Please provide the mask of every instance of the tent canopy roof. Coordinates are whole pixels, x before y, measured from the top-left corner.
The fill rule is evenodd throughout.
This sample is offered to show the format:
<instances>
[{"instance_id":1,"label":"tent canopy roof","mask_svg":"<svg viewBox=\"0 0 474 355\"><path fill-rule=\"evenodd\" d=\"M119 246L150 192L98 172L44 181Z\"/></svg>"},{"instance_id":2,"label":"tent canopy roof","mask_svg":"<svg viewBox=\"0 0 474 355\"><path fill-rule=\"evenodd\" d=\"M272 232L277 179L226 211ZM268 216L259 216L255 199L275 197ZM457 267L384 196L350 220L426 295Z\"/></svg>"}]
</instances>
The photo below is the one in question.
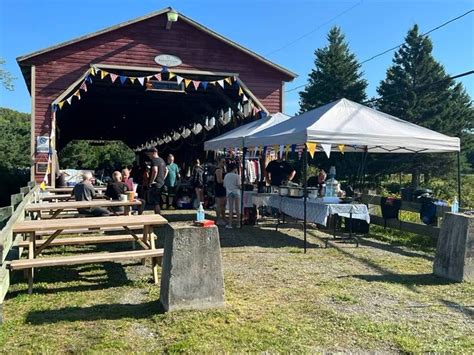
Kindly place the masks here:
<instances>
[{"instance_id":1,"label":"tent canopy roof","mask_svg":"<svg viewBox=\"0 0 474 355\"><path fill-rule=\"evenodd\" d=\"M293 117L281 123L255 133L246 139L247 147L295 144L303 144L307 142L317 143L320 150L322 144L331 144L334 151L338 150L337 145L345 144L345 151L366 151L374 153L428 153L460 151L460 138L450 137L354 102L343 98L339 100Z\"/></svg>"},{"instance_id":2,"label":"tent canopy roof","mask_svg":"<svg viewBox=\"0 0 474 355\"><path fill-rule=\"evenodd\" d=\"M284 121L291 117L279 112L265 118L254 121L236 128L211 140L205 142L204 147L205 150L215 150L233 147L241 147L245 146L245 139L250 136Z\"/></svg>"}]
</instances>

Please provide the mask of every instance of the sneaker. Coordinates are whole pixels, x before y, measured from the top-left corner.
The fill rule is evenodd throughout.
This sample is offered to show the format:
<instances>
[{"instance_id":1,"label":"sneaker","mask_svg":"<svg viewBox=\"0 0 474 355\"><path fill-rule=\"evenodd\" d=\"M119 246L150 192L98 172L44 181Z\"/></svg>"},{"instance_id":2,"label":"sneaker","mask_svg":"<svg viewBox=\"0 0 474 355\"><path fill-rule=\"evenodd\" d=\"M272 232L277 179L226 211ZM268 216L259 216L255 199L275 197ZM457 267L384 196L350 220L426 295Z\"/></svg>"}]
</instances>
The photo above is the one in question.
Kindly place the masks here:
<instances>
[{"instance_id":1,"label":"sneaker","mask_svg":"<svg viewBox=\"0 0 474 355\"><path fill-rule=\"evenodd\" d=\"M232 225L226 225L225 228L228 229L233 229Z\"/></svg>"}]
</instances>

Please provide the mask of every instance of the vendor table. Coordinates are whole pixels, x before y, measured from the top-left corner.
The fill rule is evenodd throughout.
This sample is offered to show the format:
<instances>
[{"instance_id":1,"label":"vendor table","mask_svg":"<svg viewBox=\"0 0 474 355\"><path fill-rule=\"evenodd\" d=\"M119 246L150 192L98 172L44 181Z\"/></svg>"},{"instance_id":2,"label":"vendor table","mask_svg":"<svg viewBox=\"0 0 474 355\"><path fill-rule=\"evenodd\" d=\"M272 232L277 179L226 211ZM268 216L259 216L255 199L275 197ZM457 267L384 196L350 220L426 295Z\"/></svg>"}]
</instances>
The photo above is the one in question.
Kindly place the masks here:
<instances>
[{"instance_id":1,"label":"vendor table","mask_svg":"<svg viewBox=\"0 0 474 355\"><path fill-rule=\"evenodd\" d=\"M25 206L25 211L31 214L36 213L40 216L42 211L48 211L52 212L50 219L56 218L62 211L67 210L72 210L85 209L99 207L124 207L124 214L126 215L130 214L130 208L133 206L140 206L142 202L138 201L127 201L107 200L101 199L103 200L81 201L51 202L35 203L30 203ZM113 210L112 208L112 213L116 214Z\"/></svg>"},{"instance_id":2,"label":"vendor table","mask_svg":"<svg viewBox=\"0 0 474 355\"><path fill-rule=\"evenodd\" d=\"M63 265L71 265L83 263L90 263L135 258L151 257L154 281L158 283L158 264L157 257L162 256L162 252L155 249L155 239L153 235L153 228L168 224L167 220L160 215L152 215L128 216L99 217L62 219L33 220L14 223L12 230L14 234L20 233L28 237L29 241L28 245L28 260L15 260L10 264L11 269L27 269L29 285L28 290L31 295L33 284L33 272L35 267ZM42 251L52 243L54 239L64 231L73 230L84 227L89 228L105 228L122 227L146 250L110 253L102 253L77 255L64 257L56 257L35 259ZM54 231L47 240L41 241L36 240L36 233L40 231L50 231ZM129 227L143 227L143 234L142 238L135 234Z\"/></svg>"},{"instance_id":3,"label":"vendor table","mask_svg":"<svg viewBox=\"0 0 474 355\"><path fill-rule=\"evenodd\" d=\"M332 215L340 217L345 217L351 219L357 219L364 220L370 224L370 216L367 206L363 204L333 204L325 203L312 199L307 198L307 214L306 218L307 222L315 223L326 226L328 217ZM258 194L251 196L255 206L269 206L279 210L279 212L283 214L299 220L304 220L304 202L303 198L297 198L283 197L276 194ZM352 234L351 229L349 238L340 238L343 239L352 239L359 242ZM277 227L280 223L278 220ZM334 235L335 238L335 230Z\"/></svg>"}]
</instances>

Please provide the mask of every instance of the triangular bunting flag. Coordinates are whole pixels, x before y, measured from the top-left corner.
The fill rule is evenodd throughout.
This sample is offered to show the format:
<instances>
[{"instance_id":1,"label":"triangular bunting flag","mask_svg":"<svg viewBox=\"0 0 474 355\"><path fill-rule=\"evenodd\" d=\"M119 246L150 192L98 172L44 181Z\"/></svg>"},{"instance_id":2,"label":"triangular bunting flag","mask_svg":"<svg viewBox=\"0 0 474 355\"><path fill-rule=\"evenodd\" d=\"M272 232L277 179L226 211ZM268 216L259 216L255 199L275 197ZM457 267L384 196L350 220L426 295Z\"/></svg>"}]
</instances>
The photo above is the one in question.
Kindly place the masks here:
<instances>
[{"instance_id":1,"label":"triangular bunting flag","mask_svg":"<svg viewBox=\"0 0 474 355\"><path fill-rule=\"evenodd\" d=\"M218 80L217 82L223 89L224 87L224 80Z\"/></svg>"},{"instance_id":2,"label":"triangular bunting flag","mask_svg":"<svg viewBox=\"0 0 474 355\"><path fill-rule=\"evenodd\" d=\"M198 91L199 84L200 86L200 81L195 80L193 81L193 85L196 91L197 89Z\"/></svg>"},{"instance_id":3,"label":"triangular bunting flag","mask_svg":"<svg viewBox=\"0 0 474 355\"><path fill-rule=\"evenodd\" d=\"M216 85L216 81L211 81L207 83L210 85Z\"/></svg>"},{"instance_id":4,"label":"triangular bunting flag","mask_svg":"<svg viewBox=\"0 0 474 355\"><path fill-rule=\"evenodd\" d=\"M280 145L279 150L279 154L282 159L284 155L284 145Z\"/></svg>"},{"instance_id":5,"label":"triangular bunting flag","mask_svg":"<svg viewBox=\"0 0 474 355\"><path fill-rule=\"evenodd\" d=\"M96 73L95 69L92 65L89 71L90 73L90 74L94 76Z\"/></svg>"},{"instance_id":6,"label":"triangular bunting flag","mask_svg":"<svg viewBox=\"0 0 474 355\"><path fill-rule=\"evenodd\" d=\"M110 73L111 82L114 83L118 77L118 75L113 73Z\"/></svg>"},{"instance_id":7,"label":"triangular bunting flag","mask_svg":"<svg viewBox=\"0 0 474 355\"><path fill-rule=\"evenodd\" d=\"M159 81L161 81L162 80L161 73L158 73L153 76Z\"/></svg>"},{"instance_id":8,"label":"triangular bunting flag","mask_svg":"<svg viewBox=\"0 0 474 355\"><path fill-rule=\"evenodd\" d=\"M239 87L238 94L240 96L244 94L244 93L241 87Z\"/></svg>"},{"instance_id":9,"label":"triangular bunting flag","mask_svg":"<svg viewBox=\"0 0 474 355\"><path fill-rule=\"evenodd\" d=\"M144 85L145 79L144 77L138 77L137 79L142 86Z\"/></svg>"},{"instance_id":10,"label":"triangular bunting flag","mask_svg":"<svg viewBox=\"0 0 474 355\"><path fill-rule=\"evenodd\" d=\"M109 73L103 70L101 70L101 79L104 79Z\"/></svg>"},{"instance_id":11,"label":"triangular bunting flag","mask_svg":"<svg viewBox=\"0 0 474 355\"><path fill-rule=\"evenodd\" d=\"M179 76L176 76L176 80L178 85L182 84L180 83L185 79Z\"/></svg>"},{"instance_id":12,"label":"triangular bunting flag","mask_svg":"<svg viewBox=\"0 0 474 355\"><path fill-rule=\"evenodd\" d=\"M177 75L171 72L169 72L169 77L168 78L169 80L176 76Z\"/></svg>"},{"instance_id":13,"label":"triangular bunting flag","mask_svg":"<svg viewBox=\"0 0 474 355\"><path fill-rule=\"evenodd\" d=\"M56 104L53 104L52 107L52 112L56 112L58 108Z\"/></svg>"},{"instance_id":14,"label":"triangular bunting flag","mask_svg":"<svg viewBox=\"0 0 474 355\"><path fill-rule=\"evenodd\" d=\"M85 91L86 93L87 91L87 86L85 82L83 82L80 87L80 89Z\"/></svg>"},{"instance_id":15,"label":"triangular bunting flag","mask_svg":"<svg viewBox=\"0 0 474 355\"><path fill-rule=\"evenodd\" d=\"M321 144L322 149L323 149L329 159L330 156L331 150L331 144Z\"/></svg>"},{"instance_id":16,"label":"triangular bunting flag","mask_svg":"<svg viewBox=\"0 0 474 355\"><path fill-rule=\"evenodd\" d=\"M72 96L71 96L65 101L67 101L70 106L72 101Z\"/></svg>"},{"instance_id":17,"label":"triangular bunting flag","mask_svg":"<svg viewBox=\"0 0 474 355\"><path fill-rule=\"evenodd\" d=\"M129 77L130 80L132 84L134 84L136 79L138 78L135 77Z\"/></svg>"},{"instance_id":18,"label":"triangular bunting flag","mask_svg":"<svg viewBox=\"0 0 474 355\"><path fill-rule=\"evenodd\" d=\"M296 144L292 144L294 145L291 145L291 152L294 153L295 153L296 149Z\"/></svg>"},{"instance_id":19,"label":"triangular bunting flag","mask_svg":"<svg viewBox=\"0 0 474 355\"><path fill-rule=\"evenodd\" d=\"M314 154L316 150L317 145L318 144L309 142L307 143L306 144L307 148L309 153L310 153L311 158L315 157L314 156Z\"/></svg>"},{"instance_id":20,"label":"triangular bunting flag","mask_svg":"<svg viewBox=\"0 0 474 355\"><path fill-rule=\"evenodd\" d=\"M267 146L263 146L263 151L262 155L265 156L266 156L267 148Z\"/></svg>"},{"instance_id":21,"label":"triangular bunting flag","mask_svg":"<svg viewBox=\"0 0 474 355\"><path fill-rule=\"evenodd\" d=\"M208 85L208 82L204 81L202 82L201 83L201 84L204 90L206 90Z\"/></svg>"},{"instance_id":22,"label":"triangular bunting flag","mask_svg":"<svg viewBox=\"0 0 474 355\"><path fill-rule=\"evenodd\" d=\"M74 96L78 97L79 101L81 99L80 92L80 90L78 90L74 93L73 97Z\"/></svg>"},{"instance_id":23,"label":"triangular bunting flag","mask_svg":"<svg viewBox=\"0 0 474 355\"><path fill-rule=\"evenodd\" d=\"M244 94L243 95L243 99L242 100L243 102L247 102L248 100L247 96Z\"/></svg>"},{"instance_id":24,"label":"triangular bunting flag","mask_svg":"<svg viewBox=\"0 0 474 355\"><path fill-rule=\"evenodd\" d=\"M87 76L86 80L84 81L87 82L92 83L93 81L91 76Z\"/></svg>"},{"instance_id":25,"label":"triangular bunting flag","mask_svg":"<svg viewBox=\"0 0 474 355\"><path fill-rule=\"evenodd\" d=\"M127 77L125 76L119 76L120 81L122 85L124 85L127 79Z\"/></svg>"},{"instance_id":26,"label":"triangular bunting flag","mask_svg":"<svg viewBox=\"0 0 474 355\"><path fill-rule=\"evenodd\" d=\"M230 85L232 85L232 82L231 77L228 77L224 79L225 81L226 82Z\"/></svg>"},{"instance_id":27,"label":"triangular bunting flag","mask_svg":"<svg viewBox=\"0 0 474 355\"><path fill-rule=\"evenodd\" d=\"M167 73L168 72L168 68L165 66L163 66L161 72L163 73Z\"/></svg>"},{"instance_id":28,"label":"triangular bunting flag","mask_svg":"<svg viewBox=\"0 0 474 355\"><path fill-rule=\"evenodd\" d=\"M64 104L64 101L62 101L58 103L59 110L60 108L61 110Z\"/></svg>"},{"instance_id":29,"label":"triangular bunting flag","mask_svg":"<svg viewBox=\"0 0 474 355\"><path fill-rule=\"evenodd\" d=\"M339 150L343 155L344 153L345 145L343 144L339 144L338 146Z\"/></svg>"},{"instance_id":30,"label":"triangular bunting flag","mask_svg":"<svg viewBox=\"0 0 474 355\"><path fill-rule=\"evenodd\" d=\"M191 82L192 81L188 79L184 79L185 84L185 88L187 88Z\"/></svg>"},{"instance_id":31,"label":"triangular bunting flag","mask_svg":"<svg viewBox=\"0 0 474 355\"><path fill-rule=\"evenodd\" d=\"M47 190L46 189L46 185L45 181L42 181L40 185L40 189L43 191Z\"/></svg>"}]
</instances>

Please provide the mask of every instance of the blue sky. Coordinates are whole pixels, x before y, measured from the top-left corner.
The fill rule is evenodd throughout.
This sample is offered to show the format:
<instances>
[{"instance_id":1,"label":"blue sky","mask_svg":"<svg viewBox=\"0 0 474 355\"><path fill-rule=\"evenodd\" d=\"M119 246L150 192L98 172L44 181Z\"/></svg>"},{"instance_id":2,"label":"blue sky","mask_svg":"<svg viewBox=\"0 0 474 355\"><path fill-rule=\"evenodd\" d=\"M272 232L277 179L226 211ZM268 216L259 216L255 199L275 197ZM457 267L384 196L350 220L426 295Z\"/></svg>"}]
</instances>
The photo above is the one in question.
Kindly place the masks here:
<instances>
[{"instance_id":1,"label":"blue sky","mask_svg":"<svg viewBox=\"0 0 474 355\"><path fill-rule=\"evenodd\" d=\"M0 88L0 106L30 112L30 98L15 58L21 55L149 13L167 6L172 6L195 20L255 51L299 74L295 81L286 85L287 90L305 83L314 61L314 49L326 45L326 33L333 24L341 26L353 52L362 61L393 46L402 43L408 29L417 22L423 32L474 8L474 0L399 0L395 1L375 0L239 0L166 1L150 0L83 0L75 2L60 0L0 0L0 54L7 62L5 68L17 77L13 93ZM447 72L453 75L474 69L474 12L467 16L431 34L435 58L443 64ZM364 64L363 70L369 83L368 97L376 96L376 88L391 63L393 52ZM298 90L285 93L285 112L292 114L298 111ZM471 96L474 97L474 74L461 80ZM350 11L331 21L335 16L352 7ZM291 42L308 33L303 39L287 46ZM285 46L282 50L274 51Z\"/></svg>"}]
</instances>

